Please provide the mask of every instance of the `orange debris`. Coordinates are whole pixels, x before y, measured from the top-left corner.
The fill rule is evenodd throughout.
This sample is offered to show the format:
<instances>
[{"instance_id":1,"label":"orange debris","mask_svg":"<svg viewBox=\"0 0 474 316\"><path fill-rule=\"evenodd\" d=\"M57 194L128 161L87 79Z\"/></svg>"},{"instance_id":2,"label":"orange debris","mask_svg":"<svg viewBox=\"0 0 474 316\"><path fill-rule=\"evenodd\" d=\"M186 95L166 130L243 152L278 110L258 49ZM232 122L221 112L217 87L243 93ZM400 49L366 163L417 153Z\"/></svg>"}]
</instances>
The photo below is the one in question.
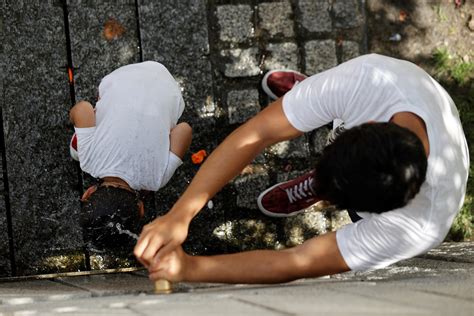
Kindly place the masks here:
<instances>
[{"instance_id":1,"label":"orange debris","mask_svg":"<svg viewBox=\"0 0 474 316\"><path fill-rule=\"evenodd\" d=\"M204 160L207 155L207 152L204 150L199 150L199 151L193 154L192 153L191 159L194 164L201 164Z\"/></svg>"}]
</instances>

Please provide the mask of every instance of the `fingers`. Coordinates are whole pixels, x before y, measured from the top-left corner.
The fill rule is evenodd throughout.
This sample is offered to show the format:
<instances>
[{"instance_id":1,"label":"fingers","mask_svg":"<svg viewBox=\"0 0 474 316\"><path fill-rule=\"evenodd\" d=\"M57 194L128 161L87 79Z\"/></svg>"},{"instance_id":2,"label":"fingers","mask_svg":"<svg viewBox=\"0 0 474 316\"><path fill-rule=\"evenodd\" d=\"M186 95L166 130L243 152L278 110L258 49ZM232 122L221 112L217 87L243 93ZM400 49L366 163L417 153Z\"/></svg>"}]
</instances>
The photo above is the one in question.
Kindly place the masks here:
<instances>
[{"instance_id":1,"label":"fingers","mask_svg":"<svg viewBox=\"0 0 474 316\"><path fill-rule=\"evenodd\" d=\"M163 243L161 238L154 236L150 236L146 235L143 239L140 239L135 248L134 253L138 260L146 267L150 266L153 262L153 258L154 258L158 250L162 247Z\"/></svg>"},{"instance_id":2,"label":"fingers","mask_svg":"<svg viewBox=\"0 0 474 316\"><path fill-rule=\"evenodd\" d=\"M160 249L158 250L155 256L155 260L153 261L159 261L163 258L164 258L174 250L175 250L176 246L174 243L169 243L165 245Z\"/></svg>"}]
</instances>

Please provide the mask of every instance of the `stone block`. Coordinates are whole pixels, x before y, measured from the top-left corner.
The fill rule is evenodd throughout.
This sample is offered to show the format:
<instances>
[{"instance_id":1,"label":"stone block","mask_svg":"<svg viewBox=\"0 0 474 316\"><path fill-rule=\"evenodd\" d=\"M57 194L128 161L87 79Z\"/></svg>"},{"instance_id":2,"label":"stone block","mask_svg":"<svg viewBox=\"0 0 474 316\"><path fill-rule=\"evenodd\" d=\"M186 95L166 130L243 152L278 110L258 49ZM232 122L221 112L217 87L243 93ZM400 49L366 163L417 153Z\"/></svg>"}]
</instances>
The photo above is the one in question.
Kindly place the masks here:
<instances>
[{"instance_id":1,"label":"stone block","mask_svg":"<svg viewBox=\"0 0 474 316\"><path fill-rule=\"evenodd\" d=\"M224 75L231 78L238 77L245 77L258 75L260 72L258 54L259 56L258 48L251 48L247 49L240 49L224 50L220 52L221 56L223 57L224 63Z\"/></svg>"},{"instance_id":2,"label":"stone block","mask_svg":"<svg viewBox=\"0 0 474 316\"><path fill-rule=\"evenodd\" d=\"M228 112L229 124L242 123L246 121L250 118L256 115L260 110L258 90L252 89L246 89L244 90L238 90L230 91L227 96Z\"/></svg>"},{"instance_id":3,"label":"stone block","mask_svg":"<svg viewBox=\"0 0 474 316\"><path fill-rule=\"evenodd\" d=\"M337 61L335 44L335 40L315 40L306 42L305 46L306 74L315 74L331 68L337 65Z\"/></svg>"},{"instance_id":4,"label":"stone block","mask_svg":"<svg viewBox=\"0 0 474 316\"><path fill-rule=\"evenodd\" d=\"M106 1L98 1L85 4L83 0L70 0L68 4L71 45L73 64L75 68L75 88L77 100L86 100L94 104L97 100L99 83L104 76L121 66L140 61L139 48L140 44L137 33L137 25L134 1L121 1L113 5Z\"/></svg>"},{"instance_id":5,"label":"stone block","mask_svg":"<svg viewBox=\"0 0 474 316\"><path fill-rule=\"evenodd\" d=\"M7 4L3 16L4 39L2 44L5 58L0 61L4 74L3 114L5 130L6 156L8 169L10 198L17 269L20 274L31 274L45 272L52 272L43 270L43 262L54 253L62 250L80 251L82 244L82 234L79 222L80 211L77 172L69 157L68 139L72 133L67 115L71 104L65 66L67 58L63 11L62 7L50 1L35 1L18 9L8 7L14 2ZM68 271L68 267L57 266L52 271ZM16 5L25 4L19 1Z\"/></svg>"},{"instance_id":6,"label":"stone block","mask_svg":"<svg viewBox=\"0 0 474 316\"><path fill-rule=\"evenodd\" d=\"M358 0L333 0L333 3L334 25L337 28L348 29L357 27L361 25L363 20L361 13Z\"/></svg>"},{"instance_id":7,"label":"stone block","mask_svg":"<svg viewBox=\"0 0 474 316\"><path fill-rule=\"evenodd\" d=\"M304 158L309 156L309 148L308 143L305 136L302 136L295 139L281 142L280 142L268 148L267 152L276 156L280 158Z\"/></svg>"},{"instance_id":8,"label":"stone block","mask_svg":"<svg viewBox=\"0 0 474 316\"><path fill-rule=\"evenodd\" d=\"M330 221L326 213L321 211L311 211L309 208L307 211L291 217L285 218L285 224L284 229L286 238L285 242L286 246L295 246L301 244L305 241L315 236L323 234L327 232L330 227Z\"/></svg>"},{"instance_id":9,"label":"stone block","mask_svg":"<svg viewBox=\"0 0 474 316\"><path fill-rule=\"evenodd\" d=\"M240 43L245 42L254 36L254 29L252 21L253 13L252 7L248 5L222 5L217 7L217 12L216 12L219 28L219 36L220 40L225 42Z\"/></svg>"},{"instance_id":10,"label":"stone block","mask_svg":"<svg viewBox=\"0 0 474 316\"><path fill-rule=\"evenodd\" d=\"M57 302L58 301L92 297L91 293L84 289L78 287L74 287L48 280L23 280L21 281L0 283L0 303L2 307L15 305L18 306L47 301Z\"/></svg>"},{"instance_id":11,"label":"stone block","mask_svg":"<svg viewBox=\"0 0 474 316\"><path fill-rule=\"evenodd\" d=\"M257 209L257 198L260 192L266 189L269 185L269 177L267 172L263 172L256 174L242 175L233 181L235 189L237 193L237 206L244 208L253 209Z\"/></svg>"},{"instance_id":12,"label":"stone block","mask_svg":"<svg viewBox=\"0 0 474 316\"><path fill-rule=\"evenodd\" d=\"M262 29L271 37L281 36L286 37L290 37L294 36L294 23L292 18L293 14L291 5L289 1L284 1L282 2L261 3L258 5L259 27Z\"/></svg>"},{"instance_id":13,"label":"stone block","mask_svg":"<svg viewBox=\"0 0 474 316\"><path fill-rule=\"evenodd\" d=\"M289 43L272 43L268 44L267 49L269 53L265 61L265 69L269 70L282 69L288 69L297 70L299 69L298 62L298 48L296 44L291 42Z\"/></svg>"},{"instance_id":14,"label":"stone block","mask_svg":"<svg viewBox=\"0 0 474 316\"><path fill-rule=\"evenodd\" d=\"M359 56L360 54L360 45L358 42L352 41L343 41L342 44L342 58L341 62L344 62Z\"/></svg>"},{"instance_id":15,"label":"stone block","mask_svg":"<svg viewBox=\"0 0 474 316\"><path fill-rule=\"evenodd\" d=\"M331 9L330 2L327 0L300 0L298 3L299 9L301 13L301 20L297 22L307 31L312 33L329 32L332 30Z\"/></svg>"}]
</instances>

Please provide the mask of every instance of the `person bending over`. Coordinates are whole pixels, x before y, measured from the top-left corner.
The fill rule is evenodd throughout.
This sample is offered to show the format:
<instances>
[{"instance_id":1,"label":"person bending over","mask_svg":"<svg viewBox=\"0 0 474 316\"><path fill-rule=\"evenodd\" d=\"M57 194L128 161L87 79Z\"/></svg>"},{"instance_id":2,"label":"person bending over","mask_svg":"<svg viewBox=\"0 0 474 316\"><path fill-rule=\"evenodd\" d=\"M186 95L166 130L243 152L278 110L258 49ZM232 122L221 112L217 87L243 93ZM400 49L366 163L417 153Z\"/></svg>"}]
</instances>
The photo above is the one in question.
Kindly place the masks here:
<instances>
[{"instance_id":1,"label":"person bending over","mask_svg":"<svg viewBox=\"0 0 474 316\"><path fill-rule=\"evenodd\" d=\"M356 58L324 72L306 78L295 72L274 72L264 77L264 90L271 90L278 99L232 133L214 151L200 169L187 189L167 214L145 226L134 250L136 256L148 269L152 279L164 278L173 281L195 281L241 283L274 283L333 274L351 270L355 271L380 268L425 252L442 242L464 200L469 167L468 148L456 108L452 100L443 88L423 70L409 62L375 54ZM294 138L336 120L344 122L345 130L324 150L320 159L315 162L314 171L286 183L277 184L259 196L258 205L269 216L286 216L295 214L310 204L323 200L350 211L354 223L346 225L336 232L330 232L310 239L298 246L283 250L261 250L214 256L191 256L184 253L180 245L186 238L190 221L214 194L233 178L265 148L278 142Z\"/></svg>"},{"instance_id":2,"label":"person bending over","mask_svg":"<svg viewBox=\"0 0 474 316\"><path fill-rule=\"evenodd\" d=\"M182 159L191 142L192 132L191 127L186 123L176 124L184 109L184 102L178 85L166 68L157 62L149 61L120 67L103 78L99 86L99 99L95 108L88 102L82 101L76 104L70 111L70 118L76 130L71 142L71 155L80 162L81 170L100 180L98 184L91 187L84 193L83 221L85 242L93 249L124 249L131 252L143 225L142 220L144 213L142 194L151 191L157 191L169 181L175 171L182 163Z\"/></svg>"}]
</instances>

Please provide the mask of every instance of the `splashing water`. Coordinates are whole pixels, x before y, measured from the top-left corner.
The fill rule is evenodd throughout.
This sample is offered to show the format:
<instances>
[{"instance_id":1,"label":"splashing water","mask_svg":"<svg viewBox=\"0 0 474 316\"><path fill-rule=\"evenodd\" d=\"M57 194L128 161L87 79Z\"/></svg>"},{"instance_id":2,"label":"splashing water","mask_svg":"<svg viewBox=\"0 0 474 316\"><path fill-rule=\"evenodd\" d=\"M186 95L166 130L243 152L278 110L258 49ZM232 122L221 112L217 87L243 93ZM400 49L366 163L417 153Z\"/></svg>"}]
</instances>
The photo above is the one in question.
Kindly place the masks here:
<instances>
[{"instance_id":1,"label":"splashing water","mask_svg":"<svg viewBox=\"0 0 474 316\"><path fill-rule=\"evenodd\" d=\"M122 229L122 227L120 223L116 223L115 226L120 234L125 234L137 240L139 239L139 236L132 232L128 230L124 229ZM107 226L110 227L114 227L114 223L110 222L109 222Z\"/></svg>"}]
</instances>

